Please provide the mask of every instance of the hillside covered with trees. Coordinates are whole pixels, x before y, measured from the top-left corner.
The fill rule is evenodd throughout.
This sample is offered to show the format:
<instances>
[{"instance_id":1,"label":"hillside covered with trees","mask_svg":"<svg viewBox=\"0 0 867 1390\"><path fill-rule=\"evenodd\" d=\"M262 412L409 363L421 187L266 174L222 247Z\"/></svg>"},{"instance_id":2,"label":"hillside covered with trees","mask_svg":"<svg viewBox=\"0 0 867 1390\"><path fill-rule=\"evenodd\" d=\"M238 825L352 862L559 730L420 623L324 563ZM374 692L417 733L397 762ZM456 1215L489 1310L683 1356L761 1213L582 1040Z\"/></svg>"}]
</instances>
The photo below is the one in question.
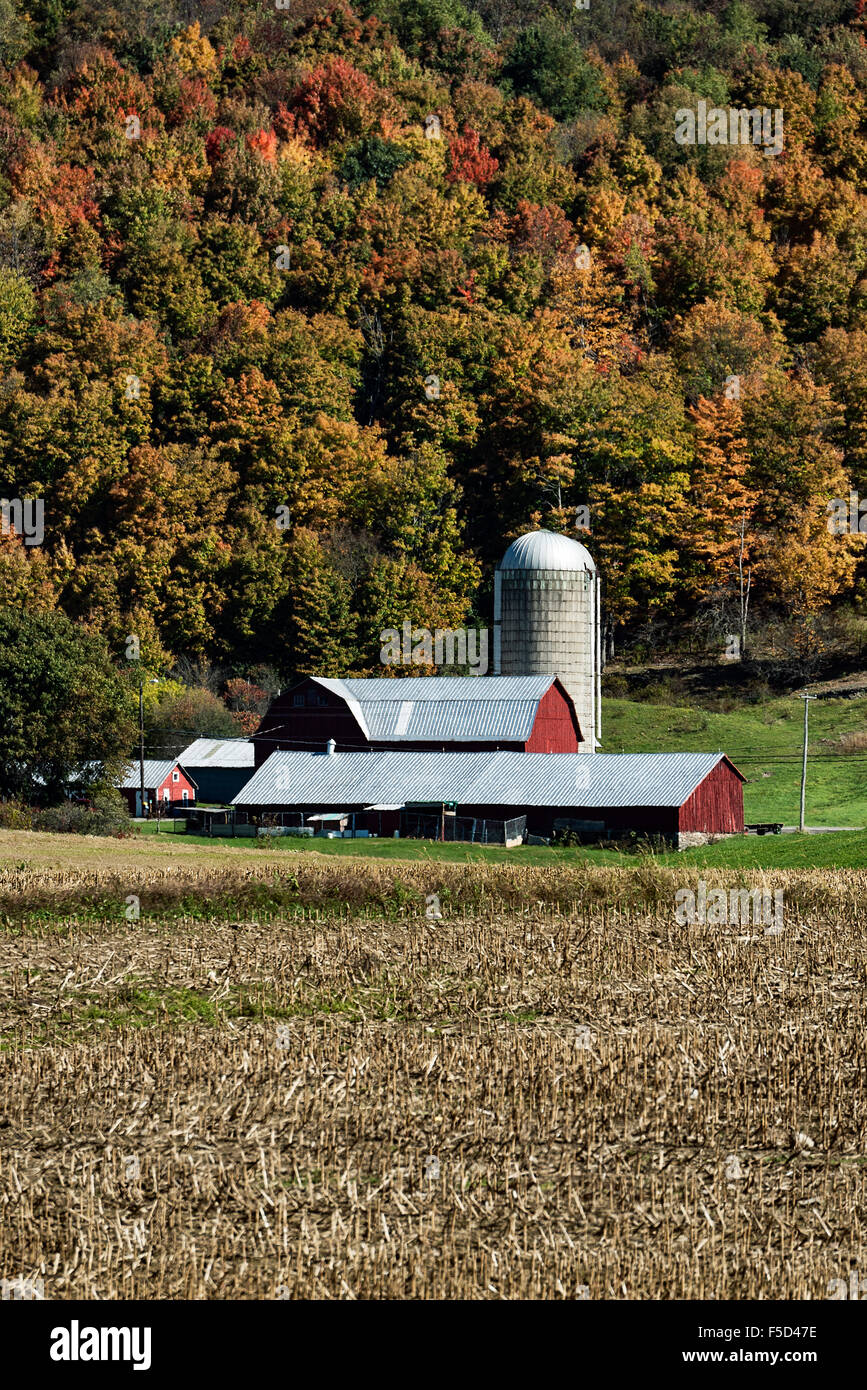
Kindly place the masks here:
<instances>
[{"instance_id":1,"label":"hillside covered with trees","mask_svg":"<svg viewBox=\"0 0 867 1390\"><path fill-rule=\"evenodd\" d=\"M600 0L541 8L527 0L200 0L145 0L133 7L102 0L0 0L0 497L44 501L44 541L0 535L0 605L60 611L103 639L120 664L132 633L148 669L165 673L179 660L214 664L234 677L378 671L379 632L408 620L431 628L490 621L491 570L511 537L537 524L586 539L601 566L610 634L717 644L740 625L743 576L749 576L748 648L766 624L784 625L793 649L814 652L861 621L865 596L863 535L830 533L828 501L867 494L867 29L864 0L730 0L701 4ZM782 110L785 146L678 144L674 113L704 100L709 106Z\"/></svg>"}]
</instances>

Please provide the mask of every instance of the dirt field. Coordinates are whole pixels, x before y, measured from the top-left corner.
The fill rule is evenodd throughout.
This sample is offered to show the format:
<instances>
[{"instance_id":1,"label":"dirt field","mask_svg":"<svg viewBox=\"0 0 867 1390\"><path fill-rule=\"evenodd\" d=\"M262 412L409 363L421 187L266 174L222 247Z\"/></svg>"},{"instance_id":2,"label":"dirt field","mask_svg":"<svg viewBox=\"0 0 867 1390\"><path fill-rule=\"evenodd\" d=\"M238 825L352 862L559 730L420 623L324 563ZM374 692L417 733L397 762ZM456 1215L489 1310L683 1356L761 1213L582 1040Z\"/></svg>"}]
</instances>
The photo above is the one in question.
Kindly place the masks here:
<instances>
[{"instance_id":1,"label":"dirt field","mask_svg":"<svg viewBox=\"0 0 867 1390\"><path fill-rule=\"evenodd\" d=\"M785 892L784 930L676 925L673 892L690 880L658 866L544 870L334 861L294 854L291 864L227 862L226 850L167 859L134 842L95 842L77 863L68 841L3 833L0 851L0 1038L5 1060L0 1098L0 1274L41 1277L50 1298L828 1298L828 1282L863 1267L867 1109L863 1079L865 952L862 918L867 872L783 873L766 883Z\"/></svg>"}]
</instances>

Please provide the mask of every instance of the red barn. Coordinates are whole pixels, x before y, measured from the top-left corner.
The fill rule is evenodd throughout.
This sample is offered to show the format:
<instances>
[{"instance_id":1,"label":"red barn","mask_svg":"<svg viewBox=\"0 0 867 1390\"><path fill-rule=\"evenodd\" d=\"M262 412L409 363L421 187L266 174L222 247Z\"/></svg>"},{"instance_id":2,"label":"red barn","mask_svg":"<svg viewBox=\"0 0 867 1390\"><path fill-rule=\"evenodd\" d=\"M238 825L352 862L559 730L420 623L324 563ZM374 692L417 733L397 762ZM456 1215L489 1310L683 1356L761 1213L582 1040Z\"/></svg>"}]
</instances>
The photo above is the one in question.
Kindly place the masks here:
<instances>
[{"instance_id":1,"label":"red barn","mask_svg":"<svg viewBox=\"0 0 867 1390\"><path fill-rule=\"evenodd\" d=\"M176 802L193 805L196 799L197 786L176 760L151 760L145 759L144 764L145 802L144 814L151 805L155 811L157 804L164 809ZM123 780L117 785L126 802L131 816L141 815L140 799L141 775L140 764L131 764Z\"/></svg>"},{"instance_id":2,"label":"red barn","mask_svg":"<svg viewBox=\"0 0 867 1390\"><path fill-rule=\"evenodd\" d=\"M394 832L394 813L436 803L454 810L458 818L503 821L526 817L527 833L544 837L571 827L592 839L617 839L630 833L658 837L682 849L722 835L744 833L743 776L723 753L679 753L564 755L519 754L512 751L430 752L395 751L328 753L305 751L277 752L257 770L232 803L242 812L254 815L268 813L365 815L368 828L379 834Z\"/></svg>"},{"instance_id":3,"label":"red barn","mask_svg":"<svg viewBox=\"0 0 867 1390\"><path fill-rule=\"evenodd\" d=\"M708 826L721 833L744 833L743 789L744 777L728 758L722 758L699 784L678 809L678 828L681 838L687 840L692 835L701 835Z\"/></svg>"},{"instance_id":4,"label":"red barn","mask_svg":"<svg viewBox=\"0 0 867 1390\"><path fill-rule=\"evenodd\" d=\"M501 677L412 677L349 679L306 678L274 699L253 738L256 768L275 750L322 751L331 739L339 751L425 751L575 753L581 751L583 741L573 701L558 678L549 675Z\"/></svg>"}]
</instances>

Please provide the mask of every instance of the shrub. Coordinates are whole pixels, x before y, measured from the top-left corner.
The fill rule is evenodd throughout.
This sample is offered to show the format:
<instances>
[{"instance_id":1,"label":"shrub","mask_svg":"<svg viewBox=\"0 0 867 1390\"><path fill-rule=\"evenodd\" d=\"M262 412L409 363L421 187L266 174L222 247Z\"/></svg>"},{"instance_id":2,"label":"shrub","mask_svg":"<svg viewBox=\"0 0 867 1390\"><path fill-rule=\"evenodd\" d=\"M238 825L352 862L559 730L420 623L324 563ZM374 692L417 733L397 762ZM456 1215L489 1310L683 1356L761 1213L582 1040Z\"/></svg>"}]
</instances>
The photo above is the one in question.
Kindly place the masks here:
<instances>
[{"instance_id":1,"label":"shrub","mask_svg":"<svg viewBox=\"0 0 867 1390\"><path fill-rule=\"evenodd\" d=\"M31 808L16 800L2 799L0 803L0 828L21 830L21 829L32 829L32 818L33 814Z\"/></svg>"},{"instance_id":2,"label":"shrub","mask_svg":"<svg viewBox=\"0 0 867 1390\"><path fill-rule=\"evenodd\" d=\"M629 682L623 674L605 672L602 678L602 685L603 695L612 698L628 698L630 691Z\"/></svg>"},{"instance_id":3,"label":"shrub","mask_svg":"<svg viewBox=\"0 0 867 1390\"><path fill-rule=\"evenodd\" d=\"M553 836L551 842L555 847L573 847L580 846L582 842L581 832L570 828L558 830Z\"/></svg>"},{"instance_id":4,"label":"shrub","mask_svg":"<svg viewBox=\"0 0 867 1390\"><path fill-rule=\"evenodd\" d=\"M0 827L10 829L30 829L49 832L96 835L105 835L129 832L130 822L126 807L119 793L114 788L98 791L89 803L66 801L47 808L33 808L19 801L0 801Z\"/></svg>"}]
</instances>

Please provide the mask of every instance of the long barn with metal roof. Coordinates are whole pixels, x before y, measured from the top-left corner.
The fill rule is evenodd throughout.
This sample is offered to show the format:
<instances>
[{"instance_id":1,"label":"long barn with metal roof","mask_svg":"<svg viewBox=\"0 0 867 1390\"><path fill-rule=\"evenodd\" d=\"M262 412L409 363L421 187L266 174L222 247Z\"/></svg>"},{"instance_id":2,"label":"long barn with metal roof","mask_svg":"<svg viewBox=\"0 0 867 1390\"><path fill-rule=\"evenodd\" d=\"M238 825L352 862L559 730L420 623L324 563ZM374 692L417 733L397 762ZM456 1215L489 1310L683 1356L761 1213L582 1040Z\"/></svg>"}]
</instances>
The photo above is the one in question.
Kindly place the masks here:
<instances>
[{"instance_id":1,"label":"long barn with metal roof","mask_svg":"<svg viewBox=\"0 0 867 1390\"><path fill-rule=\"evenodd\" d=\"M571 696L554 675L489 677L381 677L354 679L305 678L273 701L253 738L257 768L276 750L314 751L333 738L340 751L387 750L576 753L582 749L583 738Z\"/></svg>"},{"instance_id":2,"label":"long barn with metal roof","mask_svg":"<svg viewBox=\"0 0 867 1390\"><path fill-rule=\"evenodd\" d=\"M233 800L238 810L257 815L275 812L318 813L357 813L376 803L394 807L439 803L454 808L459 816L507 820L526 815L528 833L549 836L556 820L574 820L578 826L596 827L601 836L634 832L661 835L678 845L694 843L710 836L743 832L743 776L723 753L596 754L593 758L571 754L539 754L502 751L440 753L391 750L376 752L315 752L297 751L274 752Z\"/></svg>"}]
</instances>

